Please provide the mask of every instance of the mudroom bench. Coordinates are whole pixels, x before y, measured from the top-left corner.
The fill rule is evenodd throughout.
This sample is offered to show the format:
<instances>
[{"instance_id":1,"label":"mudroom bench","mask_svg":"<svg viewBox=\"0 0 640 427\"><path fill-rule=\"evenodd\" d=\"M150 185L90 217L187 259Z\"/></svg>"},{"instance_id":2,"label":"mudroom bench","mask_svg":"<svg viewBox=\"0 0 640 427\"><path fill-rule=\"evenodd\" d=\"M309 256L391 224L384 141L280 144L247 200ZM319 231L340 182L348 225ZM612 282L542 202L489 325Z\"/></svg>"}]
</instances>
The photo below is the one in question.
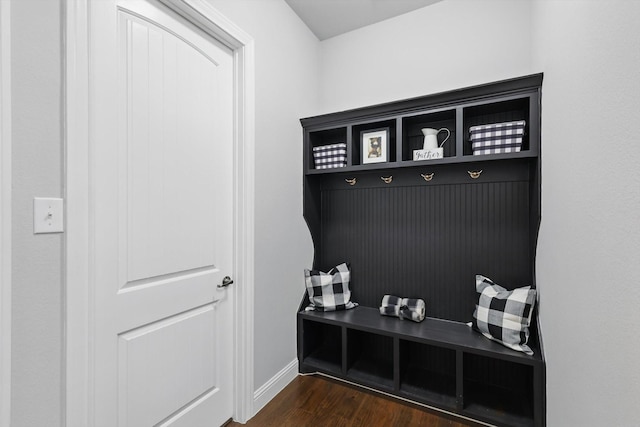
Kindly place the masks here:
<instances>
[{"instance_id":1,"label":"mudroom bench","mask_svg":"<svg viewBox=\"0 0 640 427\"><path fill-rule=\"evenodd\" d=\"M536 290L535 259L541 214L540 105L542 74L537 74L426 96L303 119L303 211L314 245L313 270L327 272L344 262L349 264L351 301L360 305L343 311L306 311L310 300L305 292L297 313L298 355L300 373L320 373L488 424L504 426L544 426L546 422L545 359L536 306L533 312L528 343L534 355L514 351L469 328L478 299L475 276L481 274L510 291L527 285ZM427 317L419 323L381 315L378 308L384 295L424 299ZM518 136L496 149L492 136L503 126Z\"/></svg>"},{"instance_id":2,"label":"mudroom bench","mask_svg":"<svg viewBox=\"0 0 640 427\"><path fill-rule=\"evenodd\" d=\"M331 312L300 311L298 316L299 368L302 373L318 372L471 418L500 425L517 426L543 425L541 420L536 420L534 414L541 414L544 397L544 362L535 336L528 342L534 352L533 356L511 350L482 336L463 323L427 317L421 324L380 315L377 308L359 306L352 310Z\"/></svg>"}]
</instances>

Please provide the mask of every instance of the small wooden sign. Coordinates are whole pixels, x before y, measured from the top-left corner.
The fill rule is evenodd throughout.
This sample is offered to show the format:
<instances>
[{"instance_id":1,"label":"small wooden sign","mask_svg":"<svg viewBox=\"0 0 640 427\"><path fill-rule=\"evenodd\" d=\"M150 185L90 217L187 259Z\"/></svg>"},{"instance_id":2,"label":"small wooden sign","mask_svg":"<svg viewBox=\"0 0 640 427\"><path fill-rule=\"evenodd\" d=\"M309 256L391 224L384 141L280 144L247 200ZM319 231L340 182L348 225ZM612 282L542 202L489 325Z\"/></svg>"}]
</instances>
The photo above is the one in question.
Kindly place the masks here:
<instances>
[{"instance_id":1,"label":"small wooden sign","mask_svg":"<svg viewBox=\"0 0 640 427\"><path fill-rule=\"evenodd\" d=\"M436 159L439 159L443 158L443 147L437 147L439 148L429 149L413 150L413 160L416 161Z\"/></svg>"}]
</instances>

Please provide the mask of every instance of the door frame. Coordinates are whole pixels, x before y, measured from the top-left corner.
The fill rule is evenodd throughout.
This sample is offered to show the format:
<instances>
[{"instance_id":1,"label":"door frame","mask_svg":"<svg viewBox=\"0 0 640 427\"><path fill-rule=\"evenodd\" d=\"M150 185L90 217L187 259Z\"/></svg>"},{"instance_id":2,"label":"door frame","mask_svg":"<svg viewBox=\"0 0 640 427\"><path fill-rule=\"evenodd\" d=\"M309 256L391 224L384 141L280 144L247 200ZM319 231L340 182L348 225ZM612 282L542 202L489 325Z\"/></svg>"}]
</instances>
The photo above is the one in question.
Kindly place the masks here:
<instances>
[{"instance_id":1,"label":"door frame","mask_svg":"<svg viewBox=\"0 0 640 427\"><path fill-rule=\"evenodd\" d=\"M89 14L90 0L64 0L64 9L64 105L66 232L64 260L65 271L64 368L64 425L71 427L92 426L93 401L91 324L92 319L91 300L93 295L91 271L92 261L89 255L93 242L91 238L91 205L92 195L89 162L91 152L88 117L89 95ZM253 416L254 327L253 322L254 288L254 191L255 160L254 155L255 123L254 40L204 0L158 0L163 4L232 50L234 67L234 237L234 279L236 296L234 300L234 359L233 418L243 424Z\"/></svg>"},{"instance_id":2,"label":"door frame","mask_svg":"<svg viewBox=\"0 0 640 427\"><path fill-rule=\"evenodd\" d=\"M11 297L11 259L12 255L11 246L12 241L11 224L12 171L11 144L11 83L10 38L11 34L10 25L10 10L11 0L0 1L0 337L0 425L10 425L11 413Z\"/></svg>"}]
</instances>

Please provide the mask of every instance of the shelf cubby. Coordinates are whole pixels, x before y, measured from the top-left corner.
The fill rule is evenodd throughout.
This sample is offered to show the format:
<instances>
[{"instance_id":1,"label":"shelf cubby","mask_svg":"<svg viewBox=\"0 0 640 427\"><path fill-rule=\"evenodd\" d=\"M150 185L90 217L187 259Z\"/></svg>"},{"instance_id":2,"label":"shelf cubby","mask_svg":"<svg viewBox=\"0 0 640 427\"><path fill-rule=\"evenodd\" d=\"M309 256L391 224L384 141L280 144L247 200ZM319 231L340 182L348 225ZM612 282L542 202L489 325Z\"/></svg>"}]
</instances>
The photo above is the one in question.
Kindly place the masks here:
<instances>
[{"instance_id":1,"label":"shelf cubby","mask_svg":"<svg viewBox=\"0 0 640 427\"><path fill-rule=\"evenodd\" d=\"M509 420L507 424L517 426L532 426L534 417L534 401L533 366L472 354L464 354L464 368L463 388L464 400L463 407L465 412L472 416L485 420Z\"/></svg>"},{"instance_id":2,"label":"shelf cubby","mask_svg":"<svg viewBox=\"0 0 640 427\"><path fill-rule=\"evenodd\" d=\"M451 109L441 111L422 113L403 117L402 122L402 139L403 143L402 150L402 161L413 161L413 151L418 150L423 148L424 140L424 136L421 130L423 128L432 128L438 130L446 127L450 132L450 136L443 146L445 158L456 157L456 113L455 109ZM445 131L438 135L438 143L442 144L447 135Z\"/></svg>"},{"instance_id":3,"label":"shelf cubby","mask_svg":"<svg viewBox=\"0 0 640 427\"><path fill-rule=\"evenodd\" d=\"M315 163L313 153L313 148L321 146L342 143L347 144L347 127L339 127L337 128L333 128L314 131L308 133L309 145L309 149L306 155L307 157L306 161L309 166L309 169L315 169ZM344 168L335 168L339 170Z\"/></svg>"},{"instance_id":4,"label":"shelf cubby","mask_svg":"<svg viewBox=\"0 0 640 427\"><path fill-rule=\"evenodd\" d=\"M399 367L400 371L399 386L399 393L408 398L425 403L437 404L442 407L455 408L456 404L456 350L434 346L412 341L400 340Z\"/></svg>"},{"instance_id":5,"label":"shelf cubby","mask_svg":"<svg viewBox=\"0 0 640 427\"><path fill-rule=\"evenodd\" d=\"M389 129L388 138L388 161L384 163L392 163L396 162L396 153L397 149L396 142L396 119L389 119L380 121L370 122L353 125L352 130L352 140L351 161L353 166L362 165L363 154L362 147L362 132L371 132L376 130L385 129Z\"/></svg>"},{"instance_id":6,"label":"shelf cubby","mask_svg":"<svg viewBox=\"0 0 640 427\"><path fill-rule=\"evenodd\" d=\"M522 120L526 120L525 132L522 143L521 151L528 151L530 148L529 136L530 122L530 97L518 97L520 98L502 100L494 102L482 103L464 108L463 113L463 155L468 156L473 155L472 147L469 137L469 130L471 126L483 125Z\"/></svg>"},{"instance_id":7,"label":"shelf cubby","mask_svg":"<svg viewBox=\"0 0 640 427\"><path fill-rule=\"evenodd\" d=\"M393 338L386 336L357 330L347 329L347 377L367 385L378 387L392 392L394 386L393 367Z\"/></svg>"},{"instance_id":8,"label":"shelf cubby","mask_svg":"<svg viewBox=\"0 0 640 427\"><path fill-rule=\"evenodd\" d=\"M323 323L303 320L303 328L306 335L313 338L305 339L302 351L302 361L306 364L326 373L342 374L342 328L338 326Z\"/></svg>"}]
</instances>

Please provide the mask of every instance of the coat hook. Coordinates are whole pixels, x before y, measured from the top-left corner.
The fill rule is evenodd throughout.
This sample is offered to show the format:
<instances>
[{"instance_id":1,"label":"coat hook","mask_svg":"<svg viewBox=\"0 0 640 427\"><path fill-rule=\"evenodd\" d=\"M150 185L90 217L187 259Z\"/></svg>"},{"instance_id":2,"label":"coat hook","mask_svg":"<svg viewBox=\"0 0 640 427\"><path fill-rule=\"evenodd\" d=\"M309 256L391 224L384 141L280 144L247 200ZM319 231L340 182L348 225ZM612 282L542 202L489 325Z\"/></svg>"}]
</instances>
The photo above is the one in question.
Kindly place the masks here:
<instances>
[{"instance_id":1,"label":"coat hook","mask_svg":"<svg viewBox=\"0 0 640 427\"><path fill-rule=\"evenodd\" d=\"M421 174L421 175L425 181L431 181L433 178L435 173L430 173L432 174Z\"/></svg>"},{"instance_id":2,"label":"coat hook","mask_svg":"<svg viewBox=\"0 0 640 427\"><path fill-rule=\"evenodd\" d=\"M480 177L480 174L484 171L482 170L478 171L468 171L468 173L472 179L476 179Z\"/></svg>"},{"instance_id":3,"label":"coat hook","mask_svg":"<svg viewBox=\"0 0 640 427\"><path fill-rule=\"evenodd\" d=\"M357 180L356 178L352 178L350 179L345 179L345 183L346 181L350 186L354 186L356 184Z\"/></svg>"},{"instance_id":4,"label":"coat hook","mask_svg":"<svg viewBox=\"0 0 640 427\"><path fill-rule=\"evenodd\" d=\"M382 177L381 175L381 179L387 184L391 183L393 179L393 176L386 177Z\"/></svg>"}]
</instances>

